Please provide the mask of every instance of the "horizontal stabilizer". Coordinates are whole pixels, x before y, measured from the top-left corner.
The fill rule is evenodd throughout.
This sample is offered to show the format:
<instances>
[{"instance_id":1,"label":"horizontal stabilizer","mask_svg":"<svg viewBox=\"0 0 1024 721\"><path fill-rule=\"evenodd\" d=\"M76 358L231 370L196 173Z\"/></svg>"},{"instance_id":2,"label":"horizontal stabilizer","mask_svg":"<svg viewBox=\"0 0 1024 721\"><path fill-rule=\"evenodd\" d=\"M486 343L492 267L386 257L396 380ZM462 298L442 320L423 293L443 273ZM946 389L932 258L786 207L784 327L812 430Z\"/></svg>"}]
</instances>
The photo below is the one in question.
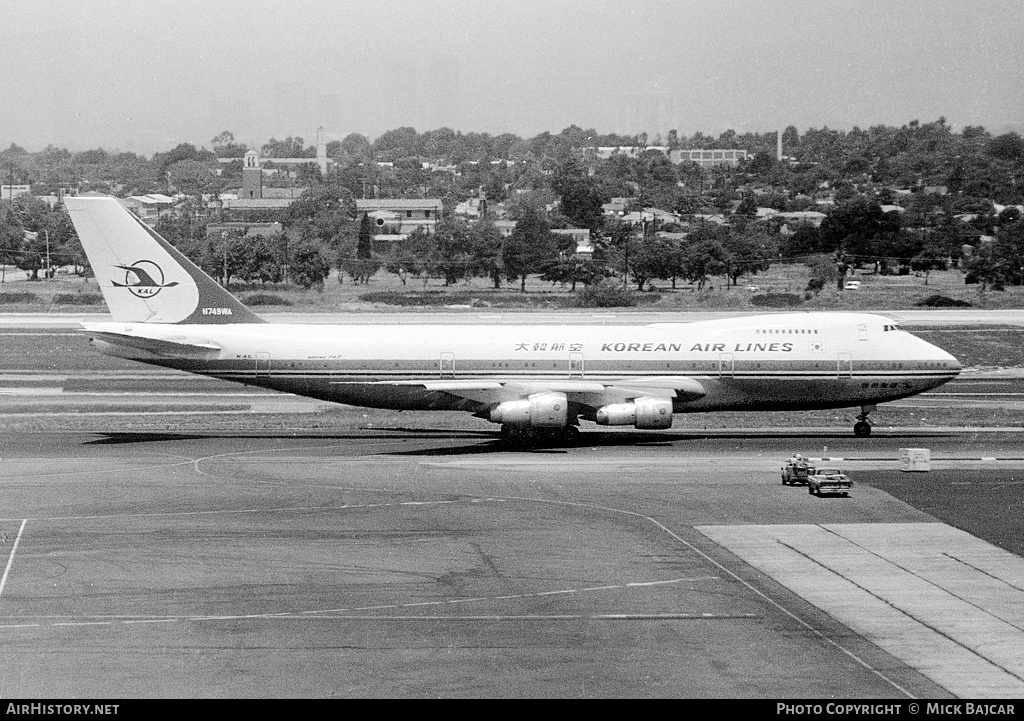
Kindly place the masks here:
<instances>
[{"instance_id":1,"label":"horizontal stabilizer","mask_svg":"<svg viewBox=\"0 0 1024 721\"><path fill-rule=\"evenodd\" d=\"M187 339L177 340L149 338L142 336L106 331L87 330L85 332L93 339L103 341L113 345L142 350L159 356L177 358L189 358L209 360L217 358L221 351L219 346Z\"/></svg>"}]
</instances>

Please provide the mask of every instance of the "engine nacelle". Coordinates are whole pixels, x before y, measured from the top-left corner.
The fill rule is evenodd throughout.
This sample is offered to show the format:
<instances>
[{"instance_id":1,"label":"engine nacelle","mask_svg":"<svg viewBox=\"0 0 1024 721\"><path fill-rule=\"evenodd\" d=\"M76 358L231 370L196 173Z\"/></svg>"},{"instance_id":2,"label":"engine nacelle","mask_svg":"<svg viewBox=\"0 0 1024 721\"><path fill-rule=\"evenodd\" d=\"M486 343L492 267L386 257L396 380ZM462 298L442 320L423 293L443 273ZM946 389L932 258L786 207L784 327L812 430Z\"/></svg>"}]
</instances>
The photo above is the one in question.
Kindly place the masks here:
<instances>
[{"instance_id":1,"label":"engine nacelle","mask_svg":"<svg viewBox=\"0 0 1024 721\"><path fill-rule=\"evenodd\" d=\"M596 422L600 425L633 425L639 429L663 429L672 427L673 412L671 399L648 397L642 397L628 403L606 405L596 411Z\"/></svg>"},{"instance_id":2,"label":"engine nacelle","mask_svg":"<svg viewBox=\"0 0 1024 721\"><path fill-rule=\"evenodd\" d=\"M596 411L596 422L600 425L635 425L636 421L636 407L634 403L624 403L620 404L613 404L602 407Z\"/></svg>"},{"instance_id":3,"label":"engine nacelle","mask_svg":"<svg viewBox=\"0 0 1024 721\"><path fill-rule=\"evenodd\" d=\"M645 397L635 399L636 411L636 428L641 429L663 429L672 427L673 417L672 399Z\"/></svg>"},{"instance_id":4,"label":"engine nacelle","mask_svg":"<svg viewBox=\"0 0 1024 721\"><path fill-rule=\"evenodd\" d=\"M565 393L540 393L531 395L526 400L507 401L500 404L490 411L490 422L513 425L529 425L536 428L564 428L568 422L568 403Z\"/></svg>"}]
</instances>

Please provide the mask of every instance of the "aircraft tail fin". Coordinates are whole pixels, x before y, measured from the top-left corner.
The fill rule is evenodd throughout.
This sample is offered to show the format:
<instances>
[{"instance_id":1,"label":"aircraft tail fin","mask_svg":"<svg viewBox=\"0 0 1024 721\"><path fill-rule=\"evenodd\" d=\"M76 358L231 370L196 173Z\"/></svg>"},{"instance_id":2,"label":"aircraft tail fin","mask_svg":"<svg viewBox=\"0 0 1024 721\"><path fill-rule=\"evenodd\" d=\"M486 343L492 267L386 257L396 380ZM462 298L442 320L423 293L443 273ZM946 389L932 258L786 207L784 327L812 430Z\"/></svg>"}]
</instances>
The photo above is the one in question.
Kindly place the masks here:
<instances>
[{"instance_id":1,"label":"aircraft tail fin","mask_svg":"<svg viewBox=\"0 0 1024 721\"><path fill-rule=\"evenodd\" d=\"M180 252L126 209L113 196L67 197L64 202L114 320L120 322L194 324L258 323L263 321Z\"/></svg>"}]
</instances>

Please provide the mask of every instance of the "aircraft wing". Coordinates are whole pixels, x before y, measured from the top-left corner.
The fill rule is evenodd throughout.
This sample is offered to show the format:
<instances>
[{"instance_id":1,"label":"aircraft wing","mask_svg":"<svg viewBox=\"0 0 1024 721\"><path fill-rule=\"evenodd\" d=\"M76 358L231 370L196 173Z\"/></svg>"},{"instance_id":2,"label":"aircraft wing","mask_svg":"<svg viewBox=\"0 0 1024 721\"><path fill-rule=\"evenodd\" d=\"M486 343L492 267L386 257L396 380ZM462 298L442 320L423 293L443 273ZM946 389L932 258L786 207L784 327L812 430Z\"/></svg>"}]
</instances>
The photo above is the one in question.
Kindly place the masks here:
<instances>
[{"instance_id":1,"label":"aircraft wing","mask_svg":"<svg viewBox=\"0 0 1024 721\"><path fill-rule=\"evenodd\" d=\"M535 393L554 392L564 393L569 401L580 405L596 408L614 403L622 403L641 397L677 398L684 401L698 400L706 394L704 387L695 379L683 376L667 376L663 377L627 377L619 379L598 381L566 379L562 380L533 379L449 379L405 381L382 381L372 385L418 387L431 391L442 392L484 406L525 398Z\"/></svg>"}]
</instances>

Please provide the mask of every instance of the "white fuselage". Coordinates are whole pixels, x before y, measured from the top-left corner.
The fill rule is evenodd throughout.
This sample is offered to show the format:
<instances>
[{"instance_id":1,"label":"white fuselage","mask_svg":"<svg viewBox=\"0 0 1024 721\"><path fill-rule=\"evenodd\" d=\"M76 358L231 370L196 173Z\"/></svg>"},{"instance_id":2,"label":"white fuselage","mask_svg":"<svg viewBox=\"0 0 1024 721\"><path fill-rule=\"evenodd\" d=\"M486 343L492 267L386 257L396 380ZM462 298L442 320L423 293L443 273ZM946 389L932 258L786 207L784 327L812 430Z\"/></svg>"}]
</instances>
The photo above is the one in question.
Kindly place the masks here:
<instances>
[{"instance_id":1,"label":"white fuselage","mask_svg":"<svg viewBox=\"0 0 1024 721\"><path fill-rule=\"evenodd\" d=\"M342 403L383 408L480 410L506 399L551 389L576 393L574 402L589 408L622 401L651 387L672 386L666 379L693 379L706 390L702 397L678 397L673 400L673 412L702 412L720 410L774 410L866 406L919 393L954 379L962 367L952 355L896 327L891 319L871 314L806 313L751 316L723 320L631 326L599 325L299 325L275 324L175 325L114 323L89 325L102 351L150 363ZM152 352L146 340L166 342Z\"/></svg>"}]
</instances>

